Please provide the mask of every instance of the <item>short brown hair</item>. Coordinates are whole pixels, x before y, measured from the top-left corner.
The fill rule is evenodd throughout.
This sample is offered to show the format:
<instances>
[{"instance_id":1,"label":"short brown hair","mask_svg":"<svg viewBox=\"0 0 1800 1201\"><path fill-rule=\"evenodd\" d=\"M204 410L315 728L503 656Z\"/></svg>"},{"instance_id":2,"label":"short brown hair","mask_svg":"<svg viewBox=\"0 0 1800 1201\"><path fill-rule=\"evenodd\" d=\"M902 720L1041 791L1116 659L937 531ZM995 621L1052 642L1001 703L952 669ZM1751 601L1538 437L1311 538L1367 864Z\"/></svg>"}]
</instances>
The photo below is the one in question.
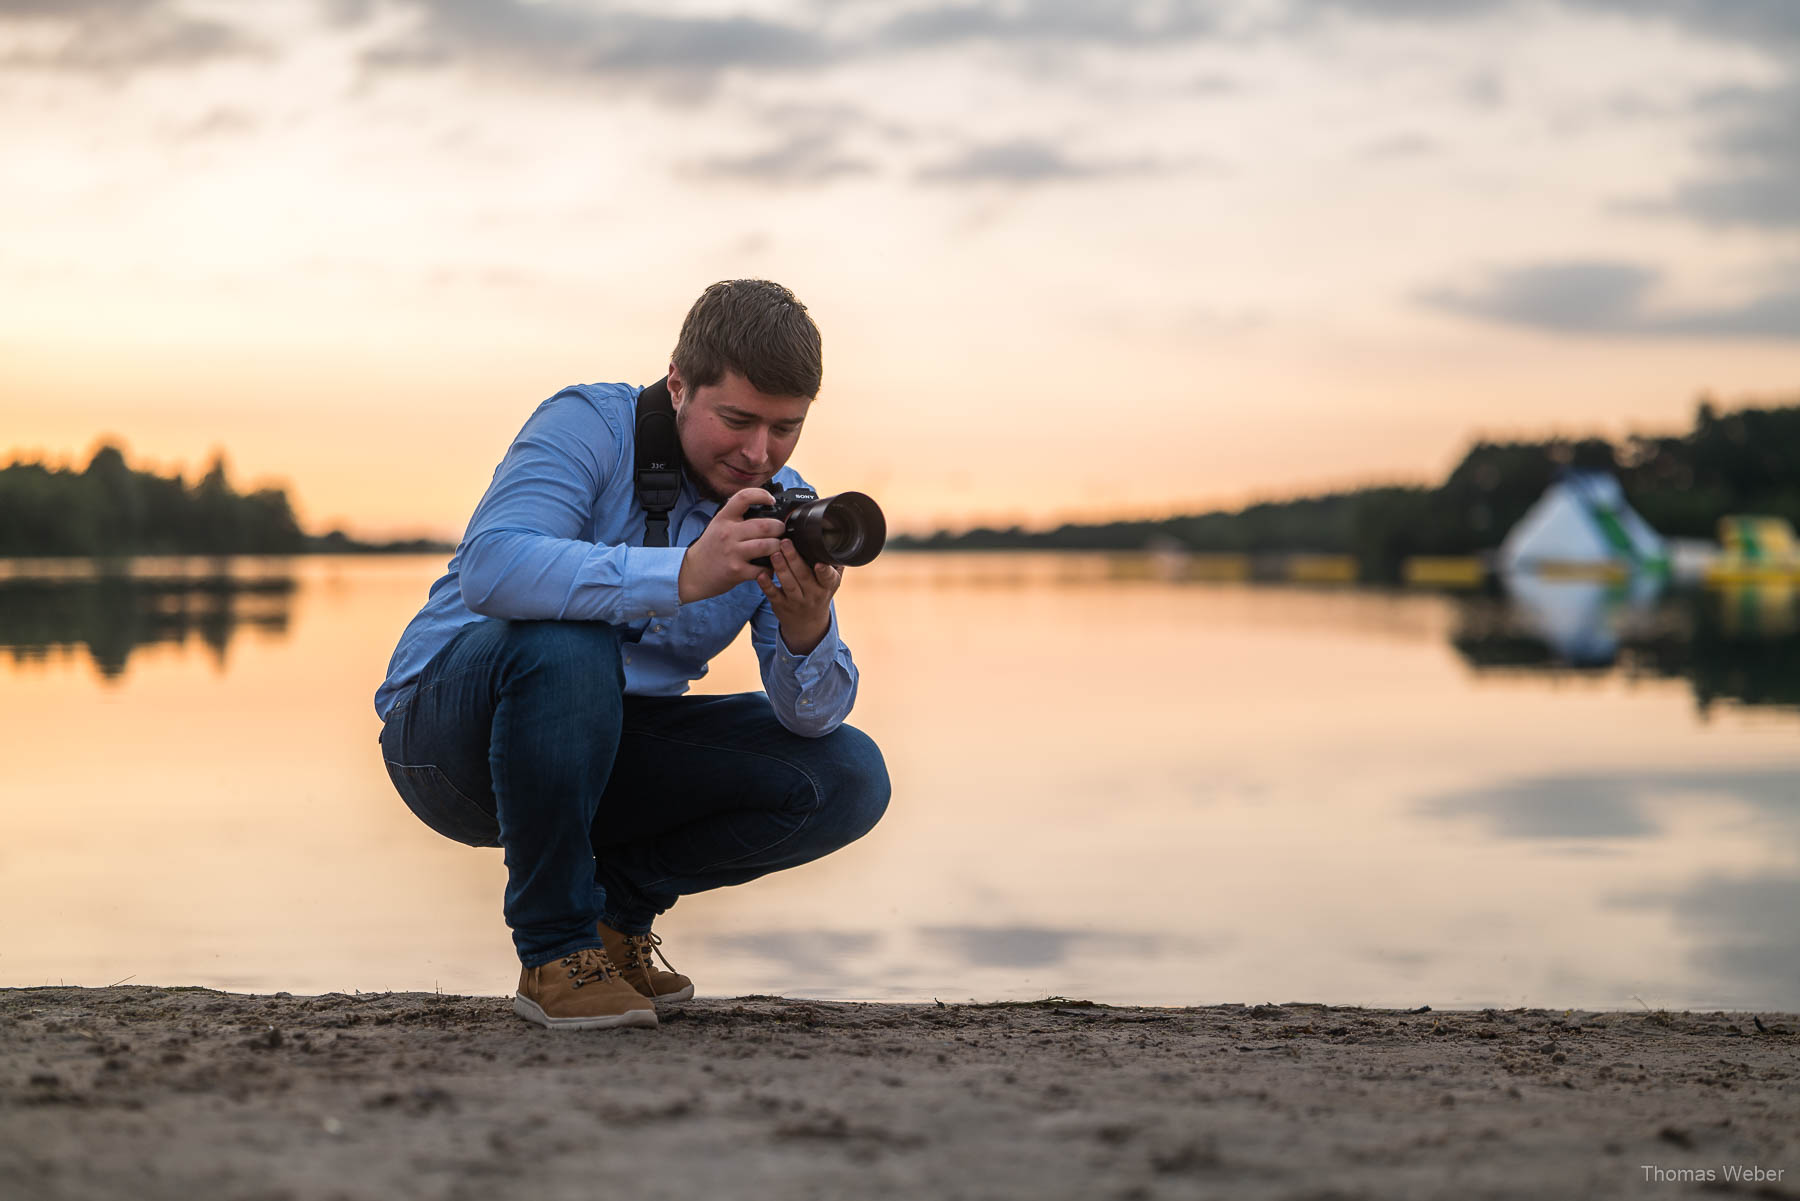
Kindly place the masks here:
<instances>
[{"instance_id":1,"label":"short brown hair","mask_svg":"<svg viewBox=\"0 0 1800 1201\"><path fill-rule=\"evenodd\" d=\"M672 360L689 389L718 384L728 369L740 373L758 392L779 396L817 397L822 377L821 335L805 307L787 288L768 280L744 279L715 282L697 299L684 320Z\"/></svg>"}]
</instances>

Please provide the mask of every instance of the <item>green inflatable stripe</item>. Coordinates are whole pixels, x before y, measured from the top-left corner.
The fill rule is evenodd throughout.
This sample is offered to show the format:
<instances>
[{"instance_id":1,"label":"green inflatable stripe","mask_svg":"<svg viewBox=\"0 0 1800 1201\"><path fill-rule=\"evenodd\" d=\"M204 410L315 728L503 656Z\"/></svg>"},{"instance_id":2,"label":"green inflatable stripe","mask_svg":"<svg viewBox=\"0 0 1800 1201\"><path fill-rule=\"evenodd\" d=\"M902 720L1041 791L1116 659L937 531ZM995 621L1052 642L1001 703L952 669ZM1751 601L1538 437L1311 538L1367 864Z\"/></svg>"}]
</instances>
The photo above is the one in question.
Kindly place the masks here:
<instances>
[{"instance_id":1,"label":"green inflatable stripe","mask_svg":"<svg viewBox=\"0 0 1800 1201\"><path fill-rule=\"evenodd\" d=\"M1761 562L1765 557L1764 552L1756 537L1756 521L1747 518L1737 521L1740 543L1745 558L1753 562Z\"/></svg>"},{"instance_id":2,"label":"green inflatable stripe","mask_svg":"<svg viewBox=\"0 0 1800 1201\"><path fill-rule=\"evenodd\" d=\"M1641 557L1638 550L1632 542L1612 508L1595 505L1590 511L1612 549L1626 557L1636 561Z\"/></svg>"}]
</instances>

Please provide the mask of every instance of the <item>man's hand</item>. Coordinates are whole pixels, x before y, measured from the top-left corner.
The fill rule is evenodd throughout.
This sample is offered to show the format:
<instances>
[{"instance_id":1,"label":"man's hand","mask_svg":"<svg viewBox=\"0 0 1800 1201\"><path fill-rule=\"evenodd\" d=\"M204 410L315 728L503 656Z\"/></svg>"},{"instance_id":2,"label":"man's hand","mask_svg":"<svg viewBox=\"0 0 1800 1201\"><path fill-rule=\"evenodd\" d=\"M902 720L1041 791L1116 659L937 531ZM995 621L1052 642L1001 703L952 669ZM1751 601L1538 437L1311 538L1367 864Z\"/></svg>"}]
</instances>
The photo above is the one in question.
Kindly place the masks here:
<instances>
[{"instance_id":1,"label":"man's hand","mask_svg":"<svg viewBox=\"0 0 1800 1201\"><path fill-rule=\"evenodd\" d=\"M772 505L775 499L764 489L750 488L738 491L725 502L698 539L687 548L678 577L678 598L684 604L722 594L744 581L766 577L766 571L750 560L772 556L780 546L785 523L775 518L744 519L744 510L753 505Z\"/></svg>"},{"instance_id":2,"label":"man's hand","mask_svg":"<svg viewBox=\"0 0 1800 1201\"><path fill-rule=\"evenodd\" d=\"M809 565L803 560L790 540L782 540L777 551L770 556L772 565L779 576L779 587L766 569L755 578L769 600L780 625L781 636L791 653L804 656L816 648L830 628L830 600L841 585L843 569L823 564Z\"/></svg>"}]
</instances>

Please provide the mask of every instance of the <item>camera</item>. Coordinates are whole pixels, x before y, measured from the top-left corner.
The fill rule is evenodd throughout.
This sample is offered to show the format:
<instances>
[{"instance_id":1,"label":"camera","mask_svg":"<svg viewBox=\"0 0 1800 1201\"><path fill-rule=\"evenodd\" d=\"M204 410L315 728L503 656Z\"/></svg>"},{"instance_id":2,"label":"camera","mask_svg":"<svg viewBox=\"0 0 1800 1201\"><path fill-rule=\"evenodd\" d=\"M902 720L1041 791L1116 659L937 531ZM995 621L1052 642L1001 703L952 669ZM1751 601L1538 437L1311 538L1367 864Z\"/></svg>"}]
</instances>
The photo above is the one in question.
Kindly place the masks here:
<instances>
[{"instance_id":1,"label":"camera","mask_svg":"<svg viewBox=\"0 0 1800 1201\"><path fill-rule=\"evenodd\" d=\"M785 522L784 538L791 540L801 557L810 564L822 563L834 566L862 566L873 560L885 545L885 520L879 507L868 495L850 491L821 499L813 489L798 487L786 489L772 481L765 488L775 497L774 505L755 505L745 509L745 519L776 518ZM768 569L772 564L766 556L752 562Z\"/></svg>"}]
</instances>

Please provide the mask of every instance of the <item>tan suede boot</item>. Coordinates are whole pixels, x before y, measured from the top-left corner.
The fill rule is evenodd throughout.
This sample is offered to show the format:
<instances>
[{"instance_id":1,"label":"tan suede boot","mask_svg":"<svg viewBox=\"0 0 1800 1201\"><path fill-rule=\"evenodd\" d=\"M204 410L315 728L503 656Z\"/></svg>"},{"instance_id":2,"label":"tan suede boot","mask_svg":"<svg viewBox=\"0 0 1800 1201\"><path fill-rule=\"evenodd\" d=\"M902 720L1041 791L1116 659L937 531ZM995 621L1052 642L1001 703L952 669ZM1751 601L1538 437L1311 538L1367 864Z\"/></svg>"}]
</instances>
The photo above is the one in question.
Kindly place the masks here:
<instances>
[{"instance_id":1,"label":"tan suede boot","mask_svg":"<svg viewBox=\"0 0 1800 1201\"><path fill-rule=\"evenodd\" d=\"M617 965L624 978L641 995L658 1002L684 1001L693 997L694 990L691 978L674 971L660 950L662 939L653 933L634 935L623 934L602 923L598 923L598 931L609 958ZM653 957L662 959L664 966L672 970L661 970L654 965Z\"/></svg>"},{"instance_id":2,"label":"tan suede boot","mask_svg":"<svg viewBox=\"0 0 1800 1201\"><path fill-rule=\"evenodd\" d=\"M523 968L514 1002L515 1013L529 1021L554 1029L579 1029L658 1025L653 1003L628 984L602 948L585 948L557 961L534 968Z\"/></svg>"}]
</instances>

